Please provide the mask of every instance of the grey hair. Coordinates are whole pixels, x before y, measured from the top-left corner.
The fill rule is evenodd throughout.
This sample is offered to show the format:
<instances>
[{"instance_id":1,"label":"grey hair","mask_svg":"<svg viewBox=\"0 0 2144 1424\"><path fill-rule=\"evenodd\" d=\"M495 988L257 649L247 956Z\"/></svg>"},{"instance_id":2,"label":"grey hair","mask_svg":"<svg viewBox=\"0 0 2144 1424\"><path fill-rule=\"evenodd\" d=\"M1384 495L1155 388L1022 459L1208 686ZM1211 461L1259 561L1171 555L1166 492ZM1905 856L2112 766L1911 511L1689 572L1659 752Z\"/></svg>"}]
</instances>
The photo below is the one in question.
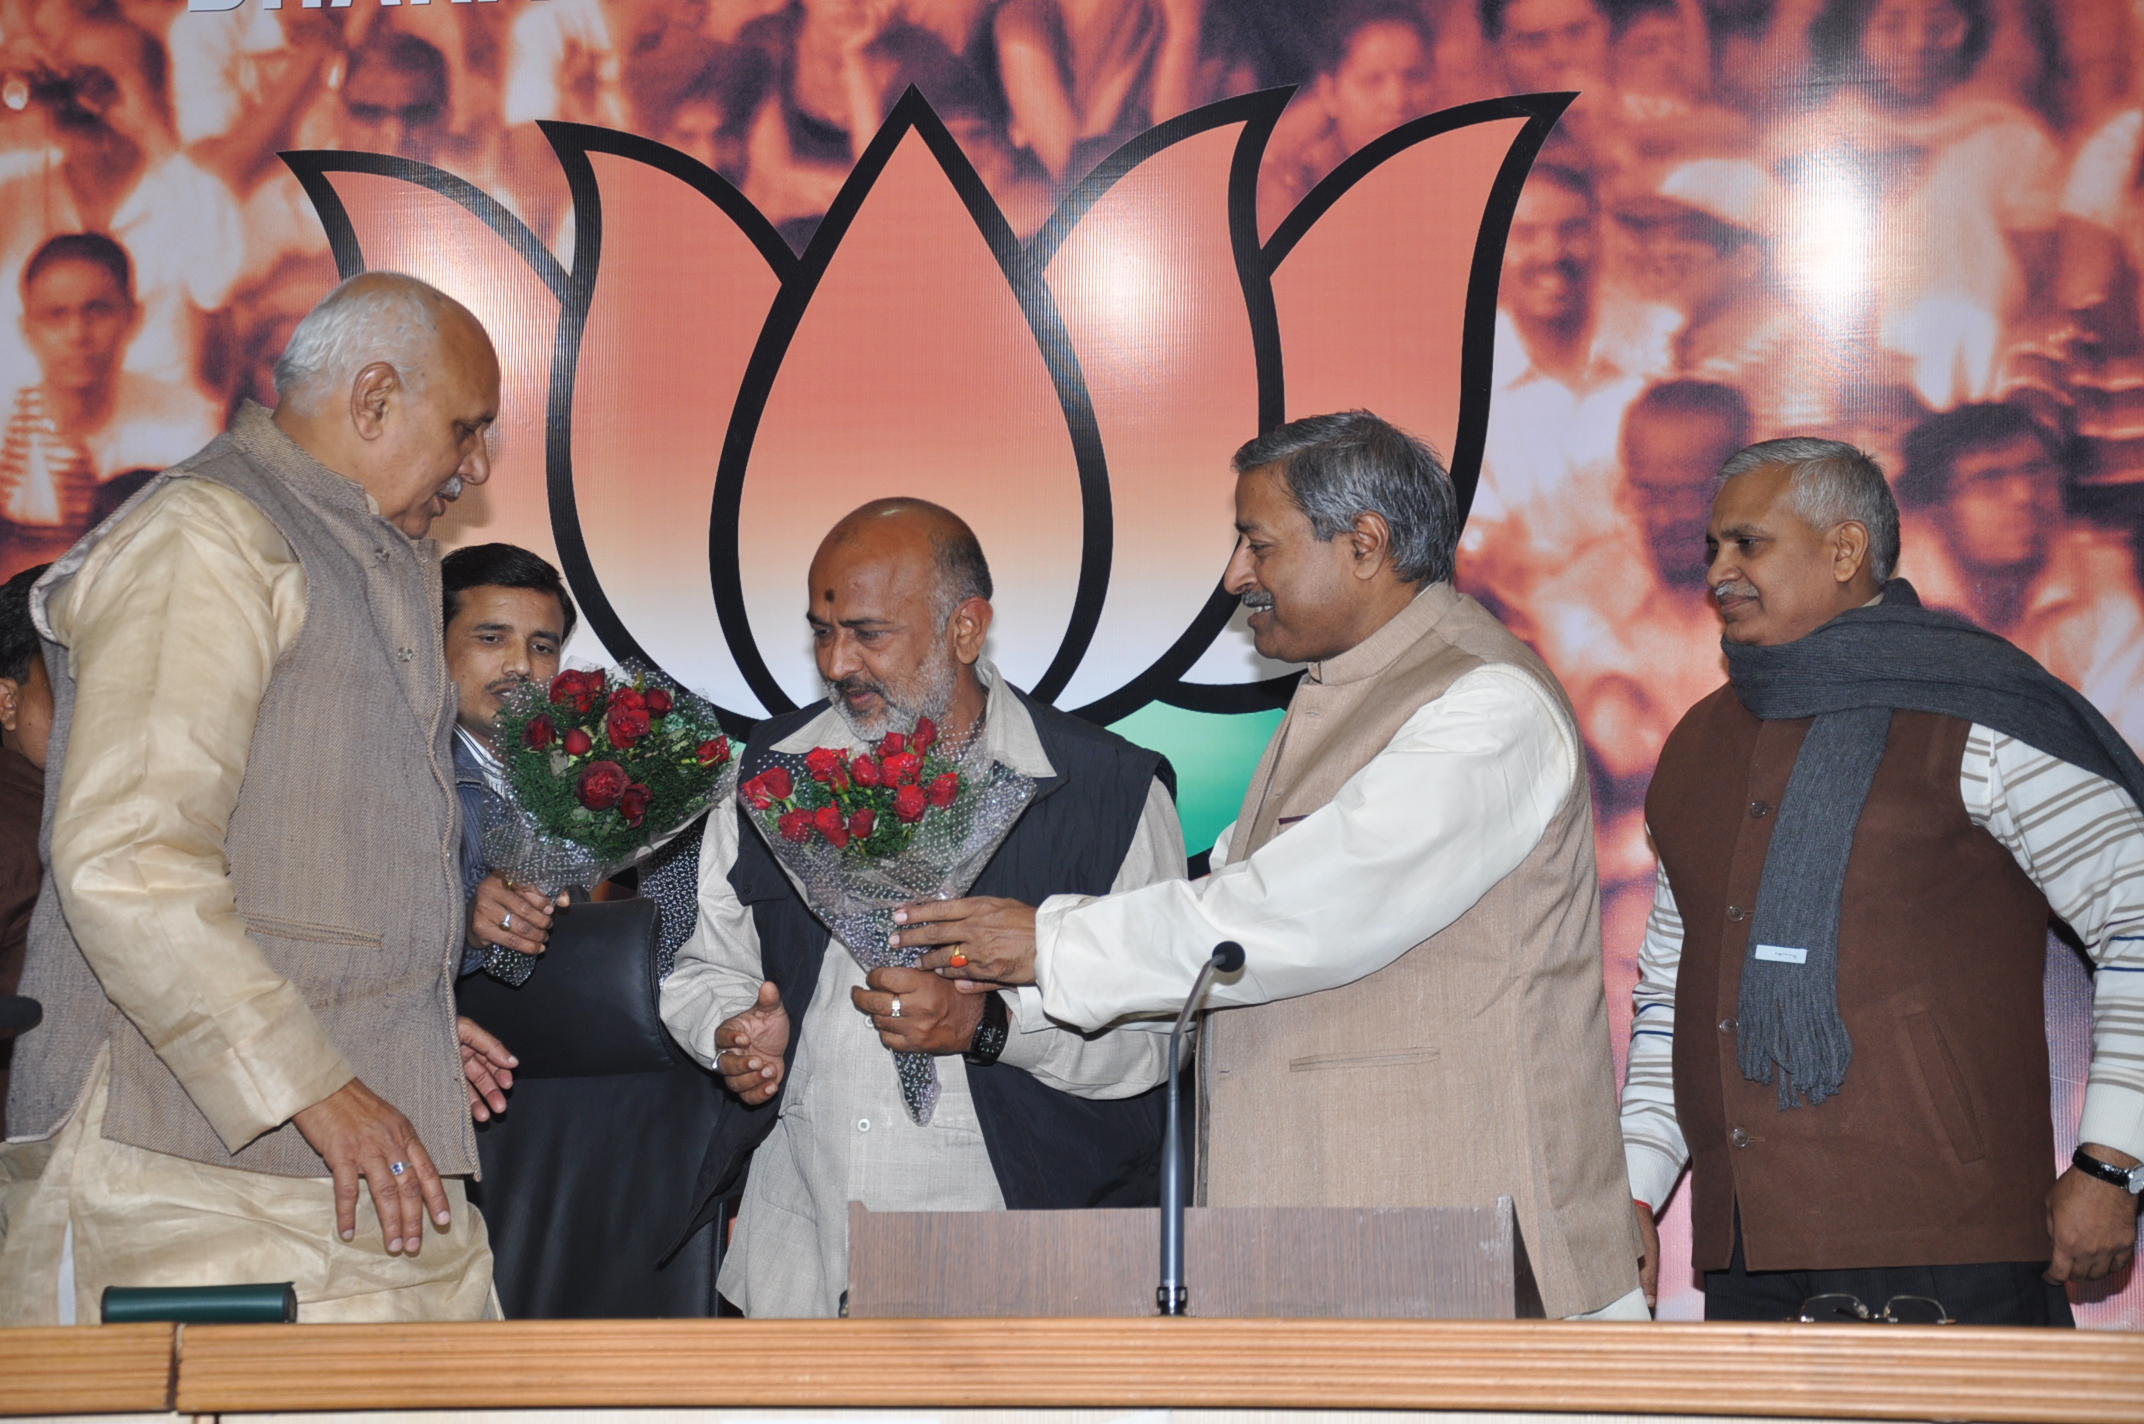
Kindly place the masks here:
<instances>
[{"instance_id":1,"label":"grey hair","mask_svg":"<svg viewBox=\"0 0 2144 1424\"><path fill-rule=\"evenodd\" d=\"M949 623L955 611L970 598L992 599L994 590L993 581L979 541L964 521L949 515L956 528L932 532L930 537L938 583L934 595L935 611L941 629Z\"/></svg>"},{"instance_id":2,"label":"grey hair","mask_svg":"<svg viewBox=\"0 0 2144 1424\"><path fill-rule=\"evenodd\" d=\"M1870 569L1879 585L1895 573L1900 554L1900 519L1897 501L1879 464L1871 455L1843 442L1812 437L1791 437L1758 442L1733 455L1718 472L1721 484L1752 471L1784 465L1792 467L1791 482L1794 512L1814 529L1827 530L1846 521L1860 522L1868 532Z\"/></svg>"},{"instance_id":3,"label":"grey hair","mask_svg":"<svg viewBox=\"0 0 2144 1424\"><path fill-rule=\"evenodd\" d=\"M425 369L439 338L439 314L452 300L421 280L398 273L368 272L346 279L329 292L297 325L273 372L278 401L302 411L314 408L322 397L345 392L361 370L372 362L387 361L411 389L422 388Z\"/></svg>"},{"instance_id":4,"label":"grey hair","mask_svg":"<svg viewBox=\"0 0 2144 1424\"><path fill-rule=\"evenodd\" d=\"M1235 454L1232 467L1240 475L1268 466L1276 467L1294 503L1306 515L1317 538L1327 541L1351 529L1359 515L1375 512L1383 517L1390 529L1392 568L1400 580L1412 584L1448 582L1453 576L1460 521L1456 494L1448 471L1430 445L1363 409L1294 420L1246 443Z\"/></svg>"}]
</instances>

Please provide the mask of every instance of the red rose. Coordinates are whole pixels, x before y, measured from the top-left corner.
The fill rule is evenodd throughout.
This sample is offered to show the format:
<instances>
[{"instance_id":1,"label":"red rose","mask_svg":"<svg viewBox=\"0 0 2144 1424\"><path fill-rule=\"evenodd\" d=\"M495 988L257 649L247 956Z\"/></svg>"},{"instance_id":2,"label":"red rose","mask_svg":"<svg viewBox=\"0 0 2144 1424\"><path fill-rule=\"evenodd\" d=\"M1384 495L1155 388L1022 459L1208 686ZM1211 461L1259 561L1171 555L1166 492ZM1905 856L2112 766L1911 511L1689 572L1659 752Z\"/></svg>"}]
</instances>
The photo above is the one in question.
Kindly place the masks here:
<instances>
[{"instance_id":1,"label":"red rose","mask_svg":"<svg viewBox=\"0 0 2144 1424\"><path fill-rule=\"evenodd\" d=\"M529 748L540 751L548 749L557 738L556 724L548 714L539 713L526 724L523 741Z\"/></svg>"},{"instance_id":2,"label":"red rose","mask_svg":"<svg viewBox=\"0 0 2144 1424\"><path fill-rule=\"evenodd\" d=\"M928 801L931 806L940 808L949 807L959 794L960 786L959 775L954 772L946 772L935 778L928 788Z\"/></svg>"},{"instance_id":3,"label":"red rose","mask_svg":"<svg viewBox=\"0 0 2144 1424\"><path fill-rule=\"evenodd\" d=\"M894 799L894 810L897 817L903 824L912 824L921 819L926 810L926 798L922 788L912 783L898 787Z\"/></svg>"},{"instance_id":4,"label":"red rose","mask_svg":"<svg viewBox=\"0 0 2144 1424\"><path fill-rule=\"evenodd\" d=\"M582 805L593 811L604 811L616 807L630 784L628 776L618 763L606 759L589 763L577 782L577 795Z\"/></svg>"},{"instance_id":5,"label":"red rose","mask_svg":"<svg viewBox=\"0 0 2144 1424\"><path fill-rule=\"evenodd\" d=\"M701 743L697 753L699 764L704 767L715 766L726 763L730 757L730 747L726 736L718 737Z\"/></svg>"},{"instance_id":6,"label":"red rose","mask_svg":"<svg viewBox=\"0 0 2144 1424\"><path fill-rule=\"evenodd\" d=\"M902 734L896 732L888 734L881 742L878 749L881 758L902 754L907 746Z\"/></svg>"},{"instance_id":7,"label":"red rose","mask_svg":"<svg viewBox=\"0 0 2144 1424\"><path fill-rule=\"evenodd\" d=\"M649 688L643 693L646 709L651 717L658 718L665 716L672 710L674 703L670 692L660 688Z\"/></svg>"},{"instance_id":8,"label":"red rose","mask_svg":"<svg viewBox=\"0 0 2144 1424\"><path fill-rule=\"evenodd\" d=\"M910 749L919 755L926 754L937 739L938 730L933 722L928 718L919 718L908 739Z\"/></svg>"},{"instance_id":9,"label":"red rose","mask_svg":"<svg viewBox=\"0 0 2144 1424\"><path fill-rule=\"evenodd\" d=\"M848 819L847 828L851 836L858 840L868 839L875 827L875 814L872 809L865 807L855 811Z\"/></svg>"},{"instance_id":10,"label":"red rose","mask_svg":"<svg viewBox=\"0 0 2144 1424\"><path fill-rule=\"evenodd\" d=\"M628 784L619 799L618 809L629 827L639 827L647 811L652 795L647 786L637 783Z\"/></svg>"},{"instance_id":11,"label":"red rose","mask_svg":"<svg viewBox=\"0 0 2144 1424\"><path fill-rule=\"evenodd\" d=\"M549 690L550 699L554 704L571 707L576 713L585 714L592 710L607 685L603 673L569 670L560 673L552 680Z\"/></svg>"},{"instance_id":12,"label":"red rose","mask_svg":"<svg viewBox=\"0 0 2144 1424\"><path fill-rule=\"evenodd\" d=\"M888 783L899 784L912 783L918 779L923 765L922 758L912 753L903 752L886 757L881 766Z\"/></svg>"},{"instance_id":13,"label":"red rose","mask_svg":"<svg viewBox=\"0 0 2144 1424\"><path fill-rule=\"evenodd\" d=\"M605 728L611 743L620 750L629 749L649 733L651 726L650 716L645 707L625 703L622 695L613 699L607 714Z\"/></svg>"},{"instance_id":14,"label":"red rose","mask_svg":"<svg viewBox=\"0 0 2144 1424\"><path fill-rule=\"evenodd\" d=\"M770 809L776 801L787 800L792 789L788 774L784 768L776 767L745 781L740 788L753 809L763 811Z\"/></svg>"},{"instance_id":15,"label":"red rose","mask_svg":"<svg viewBox=\"0 0 2144 1424\"><path fill-rule=\"evenodd\" d=\"M578 727L569 729L563 734L562 743L563 748L570 756L579 756L587 754L592 749L592 739L586 731Z\"/></svg>"},{"instance_id":16,"label":"red rose","mask_svg":"<svg viewBox=\"0 0 2144 1424\"><path fill-rule=\"evenodd\" d=\"M850 787L851 783L847 764L837 764L828 783L835 792L847 791Z\"/></svg>"},{"instance_id":17,"label":"red rose","mask_svg":"<svg viewBox=\"0 0 2144 1424\"><path fill-rule=\"evenodd\" d=\"M834 748L818 747L807 754L805 760L806 769L813 778L821 782L828 782L843 765L842 753Z\"/></svg>"},{"instance_id":18,"label":"red rose","mask_svg":"<svg viewBox=\"0 0 2144 1424\"><path fill-rule=\"evenodd\" d=\"M828 806L818 809L813 818L813 823L818 832L838 849L845 848L850 837L838 807Z\"/></svg>"},{"instance_id":19,"label":"red rose","mask_svg":"<svg viewBox=\"0 0 2144 1424\"><path fill-rule=\"evenodd\" d=\"M878 764L867 754L857 756L850 765L850 772L857 784L864 787L875 787L881 784L881 771Z\"/></svg>"},{"instance_id":20,"label":"red rose","mask_svg":"<svg viewBox=\"0 0 2144 1424\"><path fill-rule=\"evenodd\" d=\"M811 812L799 809L782 814L778 823L780 833L785 840L795 843L802 843L809 840L814 831L814 821Z\"/></svg>"}]
</instances>

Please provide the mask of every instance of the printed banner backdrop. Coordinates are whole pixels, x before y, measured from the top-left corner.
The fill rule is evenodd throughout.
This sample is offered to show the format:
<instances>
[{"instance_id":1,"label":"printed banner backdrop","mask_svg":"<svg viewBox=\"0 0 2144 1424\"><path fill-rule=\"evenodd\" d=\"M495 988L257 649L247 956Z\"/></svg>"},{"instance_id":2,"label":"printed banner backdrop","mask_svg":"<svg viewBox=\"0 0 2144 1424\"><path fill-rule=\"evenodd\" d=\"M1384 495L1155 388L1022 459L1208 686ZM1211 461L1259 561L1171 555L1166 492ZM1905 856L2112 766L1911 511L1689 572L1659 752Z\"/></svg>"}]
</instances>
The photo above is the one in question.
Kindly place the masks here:
<instances>
[{"instance_id":1,"label":"printed banner backdrop","mask_svg":"<svg viewBox=\"0 0 2144 1424\"><path fill-rule=\"evenodd\" d=\"M273 400L272 365L294 323L340 275L376 267L417 273L464 300L492 331L506 370L494 474L439 525L446 542L514 541L558 561L587 617L574 662L644 657L714 698L738 726L818 696L798 591L808 555L841 512L881 494L936 499L975 525L998 583L991 655L1013 680L1170 756L1193 853L1231 819L1297 670L1259 660L1217 581L1233 544L1229 453L1278 420L1364 405L1430 439L1471 501L1460 579L1543 652L1580 709L1598 811L1607 991L1621 1044L1653 877L1641 800L1667 730L1724 676L1701 563L1710 474L1746 441L1797 432L1848 438L1882 458L1906 510L1903 570L1923 593L2024 645L2144 745L2144 612L2135 539L2144 510L2144 5L2131 0L442 0L0 0L0 577L56 555L154 471L204 444L240 399ZM2090 1054L2090 975L2078 954L2050 939L2047 1007L2058 1153L2068 1159ZM1662 1316L1699 1317L1681 1199L1666 1218ZM2085 1325L2144 1328L2144 1291L2127 1275L2073 1294ZM110 248L44 244L70 233L107 233L128 256L131 293L108 270Z\"/></svg>"}]
</instances>

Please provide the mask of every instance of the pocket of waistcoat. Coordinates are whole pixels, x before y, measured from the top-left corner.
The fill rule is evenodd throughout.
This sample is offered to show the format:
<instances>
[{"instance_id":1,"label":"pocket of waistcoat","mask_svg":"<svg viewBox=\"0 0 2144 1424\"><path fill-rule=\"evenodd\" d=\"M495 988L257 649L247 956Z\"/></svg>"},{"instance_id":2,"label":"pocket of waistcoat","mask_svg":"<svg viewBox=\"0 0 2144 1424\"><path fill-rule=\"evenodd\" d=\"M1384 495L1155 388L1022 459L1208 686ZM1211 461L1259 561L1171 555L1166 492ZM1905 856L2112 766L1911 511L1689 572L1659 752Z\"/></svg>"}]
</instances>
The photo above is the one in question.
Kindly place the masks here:
<instances>
[{"instance_id":1,"label":"pocket of waistcoat","mask_svg":"<svg viewBox=\"0 0 2144 1424\"><path fill-rule=\"evenodd\" d=\"M384 947L384 940L380 935L364 931L258 914L242 915L249 929L274 938L301 942L380 949Z\"/></svg>"},{"instance_id":2,"label":"pocket of waistcoat","mask_svg":"<svg viewBox=\"0 0 2144 1424\"><path fill-rule=\"evenodd\" d=\"M1434 1062L1440 1057L1439 1049L1431 1047L1412 1048L1350 1054L1314 1055L1295 1058L1289 1061L1289 1072L1308 1072L1338 1069L1403 1067Z\"/></svg>"},{"instance_id":3,"label":"pocket of waistcoat","mask_svg":"<svg viewBox=\"0 0 2144 1424\"><path fill-rule=\"evenodd\" d=\"M1970 1096L1943 1031L1932 1011L1924 1010L1906 1015L1904 1022L1918 1071L1959 1162L1979 1161L1985 1154L1984 1142L1971 1106Z\"/></svg>"}]
</instances>

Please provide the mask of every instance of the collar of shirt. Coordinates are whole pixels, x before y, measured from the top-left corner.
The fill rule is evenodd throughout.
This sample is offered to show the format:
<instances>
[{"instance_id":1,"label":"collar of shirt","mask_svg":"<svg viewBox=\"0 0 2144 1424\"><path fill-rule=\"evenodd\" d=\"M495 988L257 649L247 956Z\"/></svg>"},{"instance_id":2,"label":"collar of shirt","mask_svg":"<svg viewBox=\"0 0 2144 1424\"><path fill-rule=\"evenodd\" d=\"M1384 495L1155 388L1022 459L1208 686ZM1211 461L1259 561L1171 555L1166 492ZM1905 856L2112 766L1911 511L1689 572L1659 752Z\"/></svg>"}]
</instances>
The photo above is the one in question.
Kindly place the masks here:
<instances>
[{"instance_id":1,"label":"collar of shirt","mask_svg":"<svg viewBox=\"0 0 2144 1424\"><path fill-rule=\"evenodd\" d=\"M1025 706L1011 691L1002 676L988 659L977 661L975 671L987 690L983 750L992 760L1014 772L1042 779L1056 775ZM830 705L822 713L773 747L773 751L800 755L820 746L840 747L852 751L866 750L867 744L855 735L837 708Z\"/></svg>"},{"instance_id":2,"label":"collar of shirt","mask_svg":"<svg viewBox=\"0 0 2144 1424\"><path fill-rule=\"evenodd\" d=\"M504 766L488 745L457 723L455 730L457 751L456 766L458 784L478 779L494 793L505 799L509 794Z\"/></svg>"}]
</instances>

